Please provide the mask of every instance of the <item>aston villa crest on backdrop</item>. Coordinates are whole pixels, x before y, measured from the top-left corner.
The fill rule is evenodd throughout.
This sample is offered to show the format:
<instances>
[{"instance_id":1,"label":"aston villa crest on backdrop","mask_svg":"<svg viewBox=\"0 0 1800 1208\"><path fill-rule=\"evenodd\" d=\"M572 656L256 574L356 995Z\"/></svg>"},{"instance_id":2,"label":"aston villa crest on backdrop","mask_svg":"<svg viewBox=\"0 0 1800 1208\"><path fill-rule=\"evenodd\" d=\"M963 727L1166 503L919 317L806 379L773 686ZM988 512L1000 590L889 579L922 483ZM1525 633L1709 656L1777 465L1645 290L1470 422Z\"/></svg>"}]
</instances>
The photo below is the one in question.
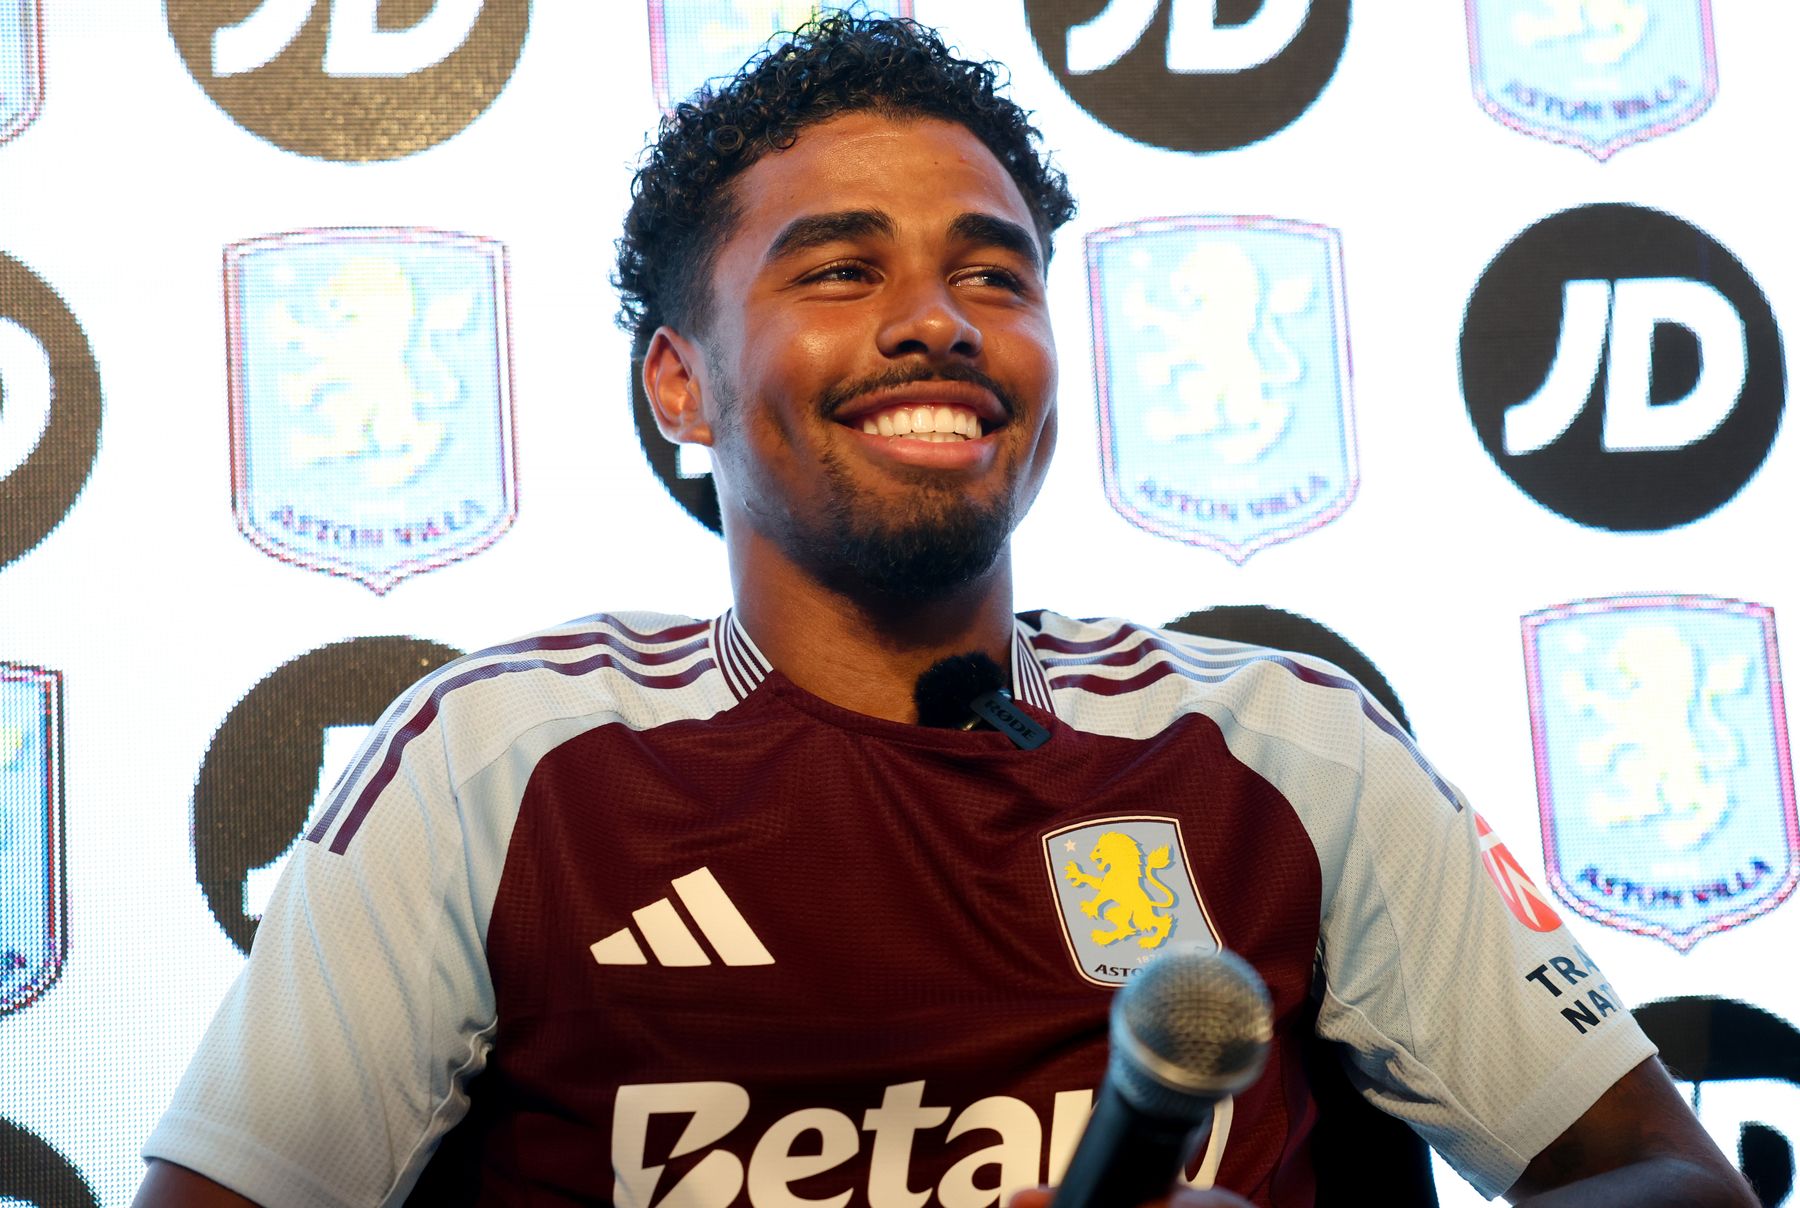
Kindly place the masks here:
<instances>
[{"instance_id":1,"label":"aston villa crest on backdrop","mask_svg":"<svg viewBox=\"0 0 1800 1208\"><path fill-rule=\"evenodd\" d=\"M493 239L415 229L345 229L270 236L232 245L226 252L234 502L239 528L259 548L283 561L352 578L383 594L406 576L467 557L499 539L516 513L504 251Z\"/></svg>"},{"instance_id":2,"label":"aston villa crest on backdrop","mask_svg":"<svg viewBox=\"0 0 1800 1208\"><path fill-rule=\"evenodd\" d=\"M1548 880L1557 896L1580 914L1613 927L1658 938L1685 953L1703 938L1772 911L1790 896L1800 878L1800 838L1772 611L1762 605L1698 596L1626 596L1583 601L1533 613L1524 619L1524 641Z\"/></svg>"},{"instance_id":3,"label":"aston villa crest on backdrop","mask_svg":"<svg viewBox=\"0 0 1800 1208\"><path fill-rule=\"evenodd\" d=\"M39 112L44 92L40 0L0 0L0 144L29 126Z\"/></svg>"},{"instance_id":4,"label":"aston villa crest on backdrop","mask_svg":"<svg viewBox=\"0 0 1800 1208\"><path fill-rule=\"evenodd\" d=\"M1628 145L1661 135L1692 122L1709 108L1718 86L1709 0L1466 0L1473 89L1483 108L1503 124L1529 135L1576 147L1602 161Z\"/></svg>"},{"instance_id":5,"label":"aston villa crest on backdrop","mask_svg":"<svg viewBox=\"0 0 1800 1208\"><path fill-rule=\"evenodd\" d=\"M1212 548L1241 564L1259 549L1311 531L1342 513L1357 488L1340 244L1334 229L1279 219L1224 216L1149 219L1091 233L1087 243L1104 486L1114 508L1130 522L1157 535Z\"/></svg>"},{"instance_id":6,"label":"aston villa crest on backdrop","mask_svg":"<svg viewBox=\"0 0 1800 1208\"><path fill-rule=\"evenodd\" d=\"M67 911L63 828L62 676L54 671L0 661L0 1016L34 1002L60 976L67 953Z\"/></svg>"}]
</instances>

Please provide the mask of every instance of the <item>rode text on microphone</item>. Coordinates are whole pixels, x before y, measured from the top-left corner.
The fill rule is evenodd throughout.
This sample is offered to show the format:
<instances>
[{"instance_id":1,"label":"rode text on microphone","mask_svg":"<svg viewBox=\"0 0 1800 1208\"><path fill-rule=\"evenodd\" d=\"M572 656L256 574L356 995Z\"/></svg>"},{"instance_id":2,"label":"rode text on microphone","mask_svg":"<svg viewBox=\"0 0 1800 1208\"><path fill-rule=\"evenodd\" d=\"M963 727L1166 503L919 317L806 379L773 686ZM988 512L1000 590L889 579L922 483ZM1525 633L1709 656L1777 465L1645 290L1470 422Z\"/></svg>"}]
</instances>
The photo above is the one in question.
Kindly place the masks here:
<instances>
[{"instance_id":1,"label":"rode text on microphone","mask_svg":"<svg viewBox=\"0 0 1800 1208\"><path fill-rule=\"evenodd\" d=\"M1049 731L1031 719L1012 699L1004 686L1004 678L998 665L987 654L977 651L940 659L917 678L914 696L921 726L970 730L985 724L1005 734L1018 748L1029 750L1042 745L1049 738Z\"/></svg>"}]
</instances>

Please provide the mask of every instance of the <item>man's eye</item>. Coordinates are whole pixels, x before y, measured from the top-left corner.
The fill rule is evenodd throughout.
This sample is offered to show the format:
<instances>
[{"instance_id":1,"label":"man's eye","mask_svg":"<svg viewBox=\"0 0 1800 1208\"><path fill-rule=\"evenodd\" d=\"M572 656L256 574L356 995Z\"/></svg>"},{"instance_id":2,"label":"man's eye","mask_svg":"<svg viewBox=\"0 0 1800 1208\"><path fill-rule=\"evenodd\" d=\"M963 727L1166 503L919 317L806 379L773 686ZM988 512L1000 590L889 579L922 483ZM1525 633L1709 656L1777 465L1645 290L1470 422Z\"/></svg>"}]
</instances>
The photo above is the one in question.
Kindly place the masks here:
<instances>
[{"instance_id":1,"label":"man's eye","mask_svg":"<svg viewBox=\"0 0 1800 1208\"><path fill-rule=\"evenodd\" d=\"M1016 273L1000 267L988 266L966 270L956 278L960 283L1001 288L1017 293L1025 290L1024 282Z\"/></svg>"},{"instance_id":2,"label":"man's eye","mask_svg":"<svg viewBox=\"0 0 1800 1208\"><path fill-rule=\"evenodd\" d=\"M868 280L871 274L867 266L857 262L839 262L824 266L809 273L802 280L806 283L860 282Z\"/></svg>"}]
</instances>

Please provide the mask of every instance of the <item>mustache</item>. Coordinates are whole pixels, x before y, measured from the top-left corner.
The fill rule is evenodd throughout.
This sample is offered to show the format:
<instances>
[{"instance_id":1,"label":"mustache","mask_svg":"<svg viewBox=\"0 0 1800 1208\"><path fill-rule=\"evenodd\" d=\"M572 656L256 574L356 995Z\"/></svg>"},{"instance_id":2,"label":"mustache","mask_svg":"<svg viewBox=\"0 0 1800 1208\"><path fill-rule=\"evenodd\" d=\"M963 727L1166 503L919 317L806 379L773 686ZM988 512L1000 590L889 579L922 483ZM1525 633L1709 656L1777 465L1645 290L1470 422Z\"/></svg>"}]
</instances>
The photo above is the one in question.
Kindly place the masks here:
<instances>
[{"instance_id":1,"label":"mustache","mask_svg":"<svg viewBox=\"0 0 1800 1208\"><path fill-rule=\"evenodd\" d=\"M989 375L971 366L953 363L939 366L900 366L856 380L839 384L822 392L817 400L818 413L824 418L830 419L837 410L856 398L869 394L921 382L950 381L976 385L995 396L1003 407L1009 420L1017 416L1019 407L1016 396Z\"/></svg>"}]
</instances>

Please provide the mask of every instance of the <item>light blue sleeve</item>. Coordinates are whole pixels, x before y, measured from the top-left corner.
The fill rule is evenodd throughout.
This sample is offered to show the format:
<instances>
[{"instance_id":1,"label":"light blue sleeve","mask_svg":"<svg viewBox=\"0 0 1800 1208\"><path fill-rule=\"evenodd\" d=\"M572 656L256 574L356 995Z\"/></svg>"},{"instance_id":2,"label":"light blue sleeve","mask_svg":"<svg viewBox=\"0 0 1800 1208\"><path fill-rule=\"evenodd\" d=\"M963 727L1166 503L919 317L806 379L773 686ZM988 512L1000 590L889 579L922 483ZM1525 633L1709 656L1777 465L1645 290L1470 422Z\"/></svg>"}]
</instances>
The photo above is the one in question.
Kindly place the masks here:
<instances>
[{"instance_id":1,"label":"light blue sleeve","mask_svg":"<svg viewBox=\"0 0 1800 1208\"><path fill-rule=\"evenodd\" d=\"M438 1140L467 1110L463 1084L484 1062L495 1023L494 995L481 941L489 899L478 906L465 821L452 782L441 728L432 726L400 742L396 720L416 714L424 688L391 708L339 787L336 826L315 842L302 842L285 868L257 933L251 956L215 1016L166 1113L142 1151L193 1169L265 1205L375 1205L403 1200ZM340 854L329 846L353 803L388 761L396 761Z\"/></svg>"},{"instance_id":2,"label":"light blue sleeve","mask_svg":"<svg viewBox=\"0 0 1800 1208\"><path fill-rule=\"evenodd\" d=\"M1655 1050L1605 976L1555 916L1545 895L1527 883L1469 803L1431 767L1389 715L1337 668L1301 655L1251 665L1209 694L1205 710L1216 718L1233 754L1265 776L1293 806L1315 848L1321 875L1320 965L1324 992L1317 1025L1320 1034L1347 1047L1351 1079L1371 1102L1409 1124L1485 1196L1497 1196L1608 1088Z\"/></svg>"}]
</instances>

